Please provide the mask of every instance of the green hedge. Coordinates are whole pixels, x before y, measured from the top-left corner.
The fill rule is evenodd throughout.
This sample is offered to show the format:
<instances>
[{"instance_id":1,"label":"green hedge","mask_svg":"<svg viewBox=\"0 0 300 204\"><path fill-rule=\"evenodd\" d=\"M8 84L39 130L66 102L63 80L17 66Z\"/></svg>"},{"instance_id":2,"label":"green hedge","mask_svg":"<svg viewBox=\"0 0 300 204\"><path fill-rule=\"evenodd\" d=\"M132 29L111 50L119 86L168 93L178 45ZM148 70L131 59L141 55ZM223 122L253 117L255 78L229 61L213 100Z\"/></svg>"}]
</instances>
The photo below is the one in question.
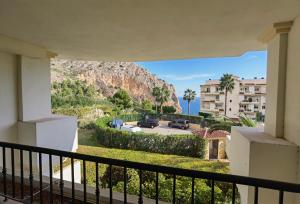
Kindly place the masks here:
<instances>
[{"instance_id":1,"label":"green hedge","mask_svg":"<svg viewBox=\"0 0 300 204\"><path fill-rule=\"evenodd\" d=\"M117 118L122 120L126 122L138 121L142 119L143 117L142 115L137 113L138 114L130 114L120 115L115 118Z\"/></svg>"},{"instance_id":2,"label":"green hedge","mask_svg":"<svg viewBox=\"0 0 300 204\"><path fill-rule=\"evenodd\" d=\"M151 152L155 153L170 154L193 157L204 158L205 151L205 147L206 143L204 139L193 135L167 135L149 134L141 132L133 133L122 131L107 127L107 123L112 119L108 117L97 119L96 124L96 135L98 143L106 147L135 150Z\"/></svg>"},{"instance_id":3,"label":"green hedge","mask_svg":"<svg viewBox=\"0 0 300 204\"><path fill-rule=\"evenodd\" d=\"M213 117L213 114L211 113L199 112L199 116L201 116L205 118L209 118Z\"/></svg>"},{"instance_id":4,"label":"green hedge","mask_svg":"<svg viewBox=\"0 0 300 204\"><path fill-rule=\"evenodd\" d=\"M164 120L169 120L180 119L184 119L188 120L192 123L198 124L202 124L201 123L204 119L204 117L202 116L184 115L186 114L165 114L167 115L162 115L161 119L162 118Z\"/></svg>"}]
</instances>

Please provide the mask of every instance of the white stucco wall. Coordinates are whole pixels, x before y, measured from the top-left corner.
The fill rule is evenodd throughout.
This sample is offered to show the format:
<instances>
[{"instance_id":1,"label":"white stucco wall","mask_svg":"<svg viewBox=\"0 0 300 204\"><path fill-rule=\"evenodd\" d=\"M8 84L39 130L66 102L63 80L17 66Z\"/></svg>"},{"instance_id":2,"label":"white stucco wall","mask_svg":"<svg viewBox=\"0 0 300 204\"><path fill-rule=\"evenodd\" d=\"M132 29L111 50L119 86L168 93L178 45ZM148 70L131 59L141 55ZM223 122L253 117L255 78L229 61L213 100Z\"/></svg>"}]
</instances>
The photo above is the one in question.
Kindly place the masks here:
<instances>
[{"instance_id":1,"label":"white stucco wall","mask_svg":"<svg viewBox=\"0 0 300 204\"><path fill-rule=\"evenodd\" d=\"M43 147L60 150L67 151L76 151L78 147L77 126L77 120L75 117L63 116L53 116L52 117L36 120L23 122L19 122L19 143L24 144L35 146ZM43 169L42 169L45 176L49 173L49 155L42 155ZM54 156L52 158L52 163L53 167L59 164L59 158ZM38 158L36 154L33 154L34 167L37 168L38 166ZM28 161L28 155L24 155L25 163Z\"/></svg>"},{"instance_id":2,"label":"white stucco wall","mask_svg":"<svg viewBox=\"0 0 300 204\"><path fill-rule=\"evenodd\" d=\"M17 138L17 122L18 118L17 103L17 65L16 56L14 55L0 52L0 140L3 141L16 142Z\"/></svg>"},{"instance_id":3,"label":"white stucco wall","mask_svg":"<svg viewBox=\"0 0 300 204\"><path fill-rule=\"evenodd\" d=\"M49 117L51 113L51 98L50 67L50 59L46 58L32 58L23 56L19 56L19 64L20 62L19 71L19 119L23 121L35 120L42 118Z\"/></svg>"},{"instance_id":4,"label":"white stucco wall","mask_svg":"<svg viewBox=\"0 0 300 204\"><path fill-rule=\"evenodd\" d=\"M300 124L299 120L300 114L300 93L299 89L300 85L299 86L300 69L299 64L300 66L300 16L294 22L293 26L289 34L288 51L287 67L287 71L286 76L287 76L286 87L286 97L285 104L286 102L285 110L284 133L285 138L299 146L300 146ZM298 183L300 183L300 153L299 151L298 162ZM298 196L298 203L300 203L300 196Z\"/></svg>"},{"instance_id":5,"label":"white stucco wall","mask_svg":"<svg viewBox=\"0 0 300 204\"><path fill-rule=\"evenodd\" d=\"M233 174L254 177L259 178L276 180L288 182L295 182L297 174L295 170L297 166L298 148L296 145L283 139L277 138L264 133L263 129L242 127L232 127L232 135L229 141L227 139L227 152L230 162L230 172ZM259 189L259 203L265 203L272 204L278 203L278 191ZM238 188L241 195L241 199L242 203L254 203L254 188L242 185L238 185ZM284 199L285 203L290 204L294 204L296 199L295 194L290 194L286 193Z\"/></svg>"},{"instance_id":6,"label":"white stucco wall","mask_svg":"<svg viewBox=\"0 0 300 204\"><path fill-rule=\"evenodd\" d=\"M80 161L75 161L74 164L74 177L75 183L81 183L81 166ZM68 181L72 181L71 165L69 165L63 168L63 180ZM60 179L60 171L58 171L53 174L53 178Z\"/></svg>"}]
</instances>

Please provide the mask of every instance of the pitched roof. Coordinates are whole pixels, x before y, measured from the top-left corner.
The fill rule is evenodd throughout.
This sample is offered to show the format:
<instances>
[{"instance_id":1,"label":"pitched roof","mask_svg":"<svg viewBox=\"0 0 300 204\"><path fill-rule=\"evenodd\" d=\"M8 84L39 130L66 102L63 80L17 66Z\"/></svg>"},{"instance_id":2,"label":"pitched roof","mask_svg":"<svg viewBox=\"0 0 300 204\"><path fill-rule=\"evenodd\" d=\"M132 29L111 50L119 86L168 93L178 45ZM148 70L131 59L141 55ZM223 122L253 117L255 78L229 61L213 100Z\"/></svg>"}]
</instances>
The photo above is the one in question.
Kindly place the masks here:
<instances>
[{"instance_id":1,"label":"pitched roof","mask_svg":"<svg viewBox=\"0 0 300 204\"><path fill-rule=\"evenodd\" d=\"M212 132L211 134L208 129L197 129L199 130L194 130L193 133L194 134L204 139L208 138L206 139L220 138L224 138L231 133L229 133L229 132L221 130L217 130Z\"/></svg>"}]
</instances>

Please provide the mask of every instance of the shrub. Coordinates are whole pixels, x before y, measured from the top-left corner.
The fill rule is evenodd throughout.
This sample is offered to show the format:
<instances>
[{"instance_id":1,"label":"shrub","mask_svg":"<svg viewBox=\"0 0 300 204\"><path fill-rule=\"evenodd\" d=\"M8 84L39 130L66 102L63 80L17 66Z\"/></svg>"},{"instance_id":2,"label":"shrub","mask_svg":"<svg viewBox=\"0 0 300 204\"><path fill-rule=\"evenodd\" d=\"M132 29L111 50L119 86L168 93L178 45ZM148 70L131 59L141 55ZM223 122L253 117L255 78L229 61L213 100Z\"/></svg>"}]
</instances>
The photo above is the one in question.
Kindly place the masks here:
<instances>
[{"instance_id":1,"label":"shrub","mask_svg":"<svg viewBox=\"0 0 300 204\"><path fill-rule=\"evenodd\" d=\"M177 111L175 107L173 106L163 106L162 109L163 109L163 113L166 114L171 114L176 112Z\"/></svg>"},{"instance_id":2,"label":"shrub","mask_svg":"<svg viewBox=\"0 0 300 204\"><path fill-rule=\"evenodd\" d=\"M52 85L51 103L53 108L63 107L78 106L87 106L92 105L96 103L96 99L99 93L96 91L95 87L91 85L86 85L88 84L84 81L77 80L73 81L69 80L65 80L59 83L55 81Z\"/></svg>"},{"instance_id":3,"label":"shrub","mask_svg":"<svg viewBox=\"0 0 300 204\"><path fill-rule=\"evenodd\" d=\"M116 118L123 120L125 122L139 121L140 120L143 118L142 114L138 114L138 113L136 114L126 114L117 116Z\"/></svg>"},{"instance_id":4,"label":"shrub","mask_svg":"<svg viewBox=\"0 0 300 204\"><path fill-rule=\"evenodd\" d=\"M156 153L169 154L194 157L203 158L205 153L205 147L206 143L204 139L193 135L168 135L148 134L141 132L132 133L124 131L120 131L116 129L109 128L107 125L111 118L107 117L97 119L96 124L96 135L98 143L106 147L144 151Z\"/></svg>"},{"instance_id":5,"label":"shrub","mask_svg":"<svg viewBox=\"0 0 300 204\"><path fill-rule=\"evenodd\" d=\"M211 118L213 115L211 113L199 112L199 116L201 116L205 118L206 119L207 118Z\"/></svg>"},{"instance_id":6,"label":"shrub","mask_svg":"<svg viewBox=\"0 0 300 204\"><path fill-rule=\"evenodd\" d=\"M190 121L191 123L200 124L201 124L201 122L205 119L201 116L186 115L184 114L167 114L162 116L162 119L167 120L181 119L185 119Z\"/></svg>"},{"instance_id":7,"label":"shrub","mask_svg":"<svg viewBox=\"0 0 300 204\"><path fill-rule=\"evenodd\" d=\"M191 203L192 190L191 185L192 179L187 177L177 176L176 179L176 203ZM167 202L172 202L173 194L173 176L166 174L159 174L158 186L159 190L159 200ZM195 179L195 203L206 203L210 201L211 193L211 186L209 181L205 180ZM156 194L155 187L155 172L143 171L142 177L142 181L143 195L148 198L155 199ZM139 171L132 169L128 169L127 174L127 193L133 195L139 195ZM119 192L123 192L124 188L124 180L123 167L112 167L112 182L113 190ZM230 196L227 192L231 190L231 186L225 183L217 183L214 187L214 194L216 203L223 203L227 200L230 200L229 196ZM103 188L109 188L109 169L107 167L101 180L101 184ZM227 188L227 191L222 191L222 188Z\"/></svg>"}]
</instances>

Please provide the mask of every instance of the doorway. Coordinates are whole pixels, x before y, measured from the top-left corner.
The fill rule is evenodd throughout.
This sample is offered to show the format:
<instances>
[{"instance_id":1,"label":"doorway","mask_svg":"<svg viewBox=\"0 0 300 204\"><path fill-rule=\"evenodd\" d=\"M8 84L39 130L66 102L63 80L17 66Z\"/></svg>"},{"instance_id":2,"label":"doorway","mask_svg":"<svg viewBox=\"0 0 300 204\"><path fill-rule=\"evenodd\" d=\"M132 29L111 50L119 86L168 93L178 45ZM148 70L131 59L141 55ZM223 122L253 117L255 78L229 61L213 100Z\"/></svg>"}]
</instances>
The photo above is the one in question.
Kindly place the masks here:
<instances>
[{"instance_id":1,"label":"doorway","mask_svg":"<svg viewBox=\"0 0 300 204\"><path fill-rule=\"evenodd\" d=\"M210 140L209 143L209 159L218 159L218 152L219 140Z\"/></svg>"}]
</instances>

